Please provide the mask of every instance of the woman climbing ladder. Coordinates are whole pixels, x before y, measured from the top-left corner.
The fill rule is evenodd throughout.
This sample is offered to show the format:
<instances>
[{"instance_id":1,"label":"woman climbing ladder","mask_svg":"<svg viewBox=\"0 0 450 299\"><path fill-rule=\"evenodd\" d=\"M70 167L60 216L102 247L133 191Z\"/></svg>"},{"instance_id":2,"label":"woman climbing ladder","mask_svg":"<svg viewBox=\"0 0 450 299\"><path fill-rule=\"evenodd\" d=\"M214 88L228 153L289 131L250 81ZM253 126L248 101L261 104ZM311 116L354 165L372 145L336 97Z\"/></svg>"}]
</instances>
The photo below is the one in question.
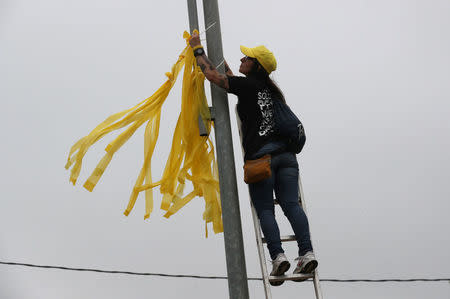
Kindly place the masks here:
<instances>
[{"instance_id":1,"label":"woman climbing ladder","mask_svg":"<svg viewBox=\"0 0 450 299\"><path fill-rule=\"evenodd\" d=\"M290 268L290 264L281 245L280 232L275 217L273 197L273 190L285 215L293 228L299 248L296 268L293 273L312 273L318 264L313 252L310 238L308 220L298 201L298 179L299 173L297 160L295 154L288 151L286 141L274 132L273 101L285 101L282 92L269 77L270 73L276 69L276 60L272 52L262 45L254 48L241 47L241 52L246 56L241 59L239 72L246 76L234 76L225 62L226 75L219 73L206 56L198 35L194 33L190 41L198 64L209 81L238 96L237 110L242 123L242 142L245 153L244 160L253 160L268 154L271 155L270 169L272 173L270 177L258 182L249 184L251 200L257 212L263 233L266 239L273 266L270 276L277 276L282 275ZM272 285L281 285L284 281L271 282Z\"/></svg>"}]
</instances>

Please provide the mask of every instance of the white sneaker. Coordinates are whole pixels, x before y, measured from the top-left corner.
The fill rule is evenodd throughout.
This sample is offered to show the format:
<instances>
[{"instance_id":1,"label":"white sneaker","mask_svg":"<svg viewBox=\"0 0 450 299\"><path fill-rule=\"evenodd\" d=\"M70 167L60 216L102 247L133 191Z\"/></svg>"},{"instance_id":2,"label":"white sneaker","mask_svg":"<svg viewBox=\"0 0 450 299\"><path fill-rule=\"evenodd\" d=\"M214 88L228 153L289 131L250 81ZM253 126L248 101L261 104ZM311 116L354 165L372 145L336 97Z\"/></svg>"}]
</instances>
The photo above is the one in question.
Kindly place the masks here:
<instances>
[{"instance_id":1,"label":"white sneaker","mask_svg":"<svg viewBox=\"0 0 450 299\"><path fill-rule=\"evenodd\" d=\"M313 273L317 266L318 266L318 262L315 257L314 253L312 251L308 251L305 255L297 258L294 260L298 260L297 266L296 267L293 272L293 274L308 274ZM298 282L306 280L308 278L301 278L299 279L292 280Z\"/></svg>"},{"instance_id":2,"label":"white sneaker","mask_svg":"<svg viewBox=\"0 0 450 299\"><path fill-rule=\"evenodd\" d=\"M284 275L285 272L290 268L290 264L284 253L279 253L276 258L272 261L273 268L270 274L272 276L277 276ZM284 281L278 281L272 282L271 280L270 284L274 286L278 286L284 283Z\"/></svg>"}]
</instances>

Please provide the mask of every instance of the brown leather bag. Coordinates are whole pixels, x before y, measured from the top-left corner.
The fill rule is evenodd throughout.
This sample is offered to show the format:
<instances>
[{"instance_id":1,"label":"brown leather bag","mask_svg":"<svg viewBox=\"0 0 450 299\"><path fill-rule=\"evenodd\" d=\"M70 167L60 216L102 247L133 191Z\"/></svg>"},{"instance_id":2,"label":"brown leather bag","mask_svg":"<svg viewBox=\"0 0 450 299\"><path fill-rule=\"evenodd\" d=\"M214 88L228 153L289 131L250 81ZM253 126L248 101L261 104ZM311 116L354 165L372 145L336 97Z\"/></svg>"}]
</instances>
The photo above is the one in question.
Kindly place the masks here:
<instances>
[{"instance_id":1,"label":"brown leather bag","mask_svg":"<svg viewBox=\"0 0 450 299\"><path fill-rule=\"evenodd\" d=\"M244 168L244 181L248 184L255 183L271 177L271 156L272 155L268 154L256 160L249 160L245 161Z\"/></svg>"}]
</instances>

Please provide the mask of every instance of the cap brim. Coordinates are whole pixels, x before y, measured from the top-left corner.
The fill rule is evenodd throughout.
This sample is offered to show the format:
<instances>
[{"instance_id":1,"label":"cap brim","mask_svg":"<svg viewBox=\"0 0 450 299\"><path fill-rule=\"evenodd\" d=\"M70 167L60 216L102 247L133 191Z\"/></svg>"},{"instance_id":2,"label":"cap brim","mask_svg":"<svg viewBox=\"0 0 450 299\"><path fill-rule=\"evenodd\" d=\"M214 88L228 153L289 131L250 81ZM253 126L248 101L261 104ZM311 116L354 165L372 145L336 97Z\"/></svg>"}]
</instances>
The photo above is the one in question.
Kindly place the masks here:
<instances>
[{"instance_id":1,"label":"cap brim","mask_svg":"<svg viewBox=\"0 0 450 299\"><path fill-rule=\"evenodd\" d=\"M246 47L241 45L240 48L241 52L245 55L249 57L256 58L251 48Z\"/></svg>"}]
</instances>

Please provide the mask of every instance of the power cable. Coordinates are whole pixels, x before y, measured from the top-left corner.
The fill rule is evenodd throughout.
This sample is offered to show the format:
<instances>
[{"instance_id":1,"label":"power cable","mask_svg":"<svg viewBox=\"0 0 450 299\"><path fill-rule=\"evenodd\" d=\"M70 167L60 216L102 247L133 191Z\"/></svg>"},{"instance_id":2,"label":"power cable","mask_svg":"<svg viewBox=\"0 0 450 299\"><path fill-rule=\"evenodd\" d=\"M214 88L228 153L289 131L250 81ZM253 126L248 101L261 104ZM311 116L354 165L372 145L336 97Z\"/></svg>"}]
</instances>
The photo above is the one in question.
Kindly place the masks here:
<instances>
[{"instance_id":1,"label":"power cable","mask_svg":"<svg viewBox=\"0 0 450 299\"><path fill-rule=\"evenodd\" d=\"M6 262L0 261L0 264L27 267L50 269L56 269L72 271L77 271L92 272L114 274L136 275L145 276L157 276L162 277L183 278L206 279L227 279L227 276L215 276L193 275L173 274L155 273L141 272L123 271L107 270L84 268L77 268L61 266L40 265L25 263L10 262ZM450 282L450 278L414 278L410 279L320 279L320 281L325 282L435 282L446 281ZM260 281L263 279L258 277L254 278L249 277L248 280L253 280Z\"/></svg>"}]
</instances>

